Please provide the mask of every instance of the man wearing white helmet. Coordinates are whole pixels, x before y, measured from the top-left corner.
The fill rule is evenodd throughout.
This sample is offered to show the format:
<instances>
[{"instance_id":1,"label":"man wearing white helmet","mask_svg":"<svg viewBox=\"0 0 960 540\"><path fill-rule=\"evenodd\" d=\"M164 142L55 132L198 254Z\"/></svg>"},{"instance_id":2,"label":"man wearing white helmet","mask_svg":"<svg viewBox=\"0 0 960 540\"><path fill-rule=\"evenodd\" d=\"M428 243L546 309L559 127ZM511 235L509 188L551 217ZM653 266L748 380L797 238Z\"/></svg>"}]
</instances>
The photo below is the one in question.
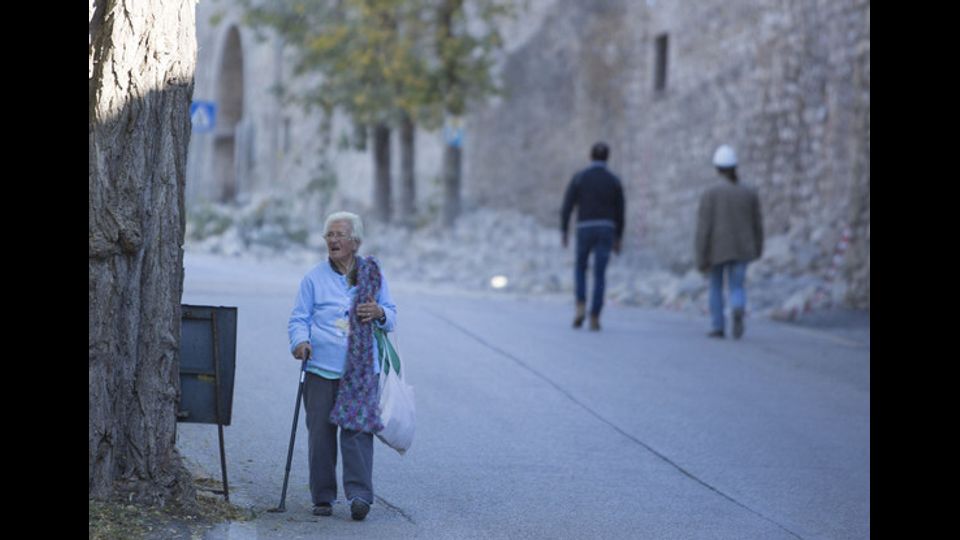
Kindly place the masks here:
<instances>
[{"instance_id":1,"label":"man wearing white helmet","mask_svg":"<svg viewBox=\"0 0 960 540\"><path fill-rule=\"evenodd\" d=\"M695 259L697 268L702 272L709 273L710 285L709 301L712 321L712 329L708 336L718 338L725 337L724 296L723 284L726 276L733 316L733 337L739 339L744 331L744 313L746 301L745 283L747 263L761 257L763 244L762 216L759 198L755 189L740 185L736 174L737 158L734 149L727 145L721 145L714 151L713 164L725 181L707 190L700 199L695 240Z\"/></svg>"}]
</instances>

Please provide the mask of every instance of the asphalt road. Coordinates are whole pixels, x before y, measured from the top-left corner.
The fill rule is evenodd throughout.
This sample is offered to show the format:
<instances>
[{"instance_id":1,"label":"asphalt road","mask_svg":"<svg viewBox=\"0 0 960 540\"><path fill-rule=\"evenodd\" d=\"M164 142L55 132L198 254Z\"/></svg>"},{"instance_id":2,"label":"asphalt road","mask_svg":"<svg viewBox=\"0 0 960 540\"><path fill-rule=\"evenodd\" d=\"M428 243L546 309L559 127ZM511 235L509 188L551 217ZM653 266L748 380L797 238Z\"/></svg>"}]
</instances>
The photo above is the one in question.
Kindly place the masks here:
<instances>
[{"instance_id":1,"label":"asphalt road","mask_svg":"<svg viewBox=\"0 0 960 540\"><path fill-rule=\"evenodd\" d=\"M600 333L571 329L572 300L469 293L390 282L398 307L398 345L417 399L417 435L405 457L376 441L374 483L377 500L365 522L352 522L348 504L336 504L332 518L310 514L305 428L302 413L284 514L267 513L279 502L300 366L288 353L286 325L300 278L309 268L280 262L256 263L188 253L183 303L238 306L238 350L232 424L224 428L231 501L255 512L256 520L222 524L206 535L210 539L411 538L869 539L870 441L870 327L847 325L835 332L827 325L805 327L749 318L742 341L706 339L707 319L669 311L608 306ZM179 424L178 447L198 474L220 478L217 432L215 425Z\"/></svg>"}]
</instances>

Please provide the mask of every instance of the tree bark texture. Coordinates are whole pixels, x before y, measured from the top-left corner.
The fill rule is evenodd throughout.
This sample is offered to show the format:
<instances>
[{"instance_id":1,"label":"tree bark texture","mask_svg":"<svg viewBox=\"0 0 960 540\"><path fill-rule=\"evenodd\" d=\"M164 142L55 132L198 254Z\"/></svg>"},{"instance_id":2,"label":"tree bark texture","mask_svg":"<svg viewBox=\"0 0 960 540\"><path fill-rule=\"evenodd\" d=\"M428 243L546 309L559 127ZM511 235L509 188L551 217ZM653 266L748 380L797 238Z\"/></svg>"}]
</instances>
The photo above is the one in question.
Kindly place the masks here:
<instances>
[{"instance_id":1,"label":"tree bark texture","mask_svg":"<svg viewBox=\"0 0 960 540\"><path fill-rule=\"evenodd\" d=\"M189 113L196 57L195 0L98 0L90 5L88 182L89 270L89 496L101 499L131 494L135 500L157 504L196 499L191 480L176 450L176 405L179 399L180 307L183 277L184 203L185 163L191 127Z\"/></svg>"},{"instance_id":2,"label":"tree bark texture","mask_svg":"<svg viewBox=\"0 0 960 540\"><path fill-rule=\"evenodd\" d=\"M402 120L401 127L400 149L401 153L401 183L402 189L400 203L401 222L410 226L414 220L416 210L415 206L416 194L415 171L415 125L409 115L404 115Z\"/></svg>"},{"instance_id":3,"label":"tree bark texture","mask_svg":"<svg viewBox=\"0 0 960 540\"><path fill-rule=\"evenodd\" d=\"M462 148L451 144L447 144L444 151L443 162L444 193L443 222L446 226L452 226L461 212L461 180L462 158Z\"/></svg>"},{"instance_id":4,"label":"tree bark texture","mask_svg":"<svg viewBox=\"0 0 960 540\"><path fill-rule=\"evenodd\" d=\"M379 123L374 126L373 154L375 172L374 195L375 215L377 220L383 223L388 223L391 219L391 157L390 138L391 130L385 123Z\"/></svg>"}]
</instances>

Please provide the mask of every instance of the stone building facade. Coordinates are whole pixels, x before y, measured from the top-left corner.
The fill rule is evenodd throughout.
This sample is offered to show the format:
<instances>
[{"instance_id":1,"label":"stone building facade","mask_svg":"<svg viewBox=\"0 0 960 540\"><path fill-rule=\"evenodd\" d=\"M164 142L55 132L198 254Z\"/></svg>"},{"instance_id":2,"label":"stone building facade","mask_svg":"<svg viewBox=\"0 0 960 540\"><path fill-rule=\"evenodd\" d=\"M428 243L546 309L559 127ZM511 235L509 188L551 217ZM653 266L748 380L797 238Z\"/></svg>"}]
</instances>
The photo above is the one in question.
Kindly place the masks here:
<instances>
[{"instance_id":1,"label":"stone building facade","mask_svg":"<svg viewBox=\"0 0 960 540\"><path fill-rule=\"evenodd\" d=\"M827 273L834 269L846 284L845 301L856 306L869 307L870 171L869 77L870 67L869 2L860 0L800 1L735 0L684 2L677 0L556 0L535 33L503 64L507 96L471 117L468 131L473 143L467 151L469 199L480 205L511 204L548 222L557 221L561 193L575 170L585 164L592 141L607 140L612 148L610 165L624 180L628 201L627 245L659 264L680 272L690 268L698 195L718 180L710 161L714 148L724 142L738 149L742 182L758 187L764 208L765 230L776 250L784 243L791 260L781 271ZM850 240L841 260L834 260L845 233ZM659 63L662 80L658 81L658 41L666 44Z\"/></svg>"},{"instance_id":2,"label":"stone building facade","mask_svg":"<svg viewBox=\"0 0 960 540\"><path fill-rule=\"evenodd\" d=\"M356 149L355 128L338 113L328 117L320 110L305 111L301 106L287 103L277 93L279 87L291 94L304 90L312 81L292 75L291 51L278 36L265 32L260 34L243 24L243 8L230 0L212 0L197 3L197 30L198 52L194 102L215 103L216 109L215 128L210 132L194 131L189 148L186 196L188 209L208 203L242 206L270 196L286 197L294 201L294 211L319 216L325 209L333 206L361 211L371 207L373 188L373 163L369 144L362 150ZM421 180L417 197L421 207L427 207L439 197L440 134L419 132L417 150L417 174ZM327 174L337 179L325 203L320 203L320 195L311 190ZM399 139L395 134L392 138L394 179L399 179Z\"/></svg>"},{"instance_id":3,"label":"stone building facade","mask_svg":"<svg viewBox=\"0 0 960 540\"><path fill-rule=\"evenodd\" d=\"M562 193L572 174L586 163L590 144L605 139L612 147L610 166L624 181L628 201L625 246L638 265L656 265L682 274L692 267L693 232L698 195L718 180L710 160L716 146L725 142L737 148L741 181L758 188L762 200L769 255L755 272L813 274L841 283L838 294L847 305L869 308L870 172L870 4L864 0L591 0L526 0L517 21L503 27L507 45L500 65L504 94L477 108L465 120L464 207L512 208L534 216L543 224L557 224ZM233 157L227 151L229 135L195 136L191 147L188 201L223 194L223 165L233 160L238 194L306 185L320 150L316 143L319 117L281 106L268 90L275 81L290 82L279 41L257 42L227 0L198 3L198 71L195 99L228 99L242 87L242 111L233 125ZM361 208L372 201L372 165L368 153L326 146L337 175L337 196ZM442 137L438 132L418 134L418 202L422 208L437 199ZM241 75L235 75L237 61L230 49L238 44L243 53ZM214 12L222 14L218 25L208 24ZM228 125L233 122L228 105L223 106Z\"/></svg>"}]
</instances>

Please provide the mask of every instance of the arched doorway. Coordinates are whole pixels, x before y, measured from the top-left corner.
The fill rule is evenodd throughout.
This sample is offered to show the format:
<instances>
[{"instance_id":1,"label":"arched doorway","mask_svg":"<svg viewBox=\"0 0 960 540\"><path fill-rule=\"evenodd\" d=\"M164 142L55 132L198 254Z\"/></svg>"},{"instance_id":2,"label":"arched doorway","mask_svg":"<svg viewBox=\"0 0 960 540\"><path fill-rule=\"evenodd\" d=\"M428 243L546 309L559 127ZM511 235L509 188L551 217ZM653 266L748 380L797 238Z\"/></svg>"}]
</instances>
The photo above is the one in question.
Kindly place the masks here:
<instances>
[{"instance_id":1,"label":"arched doorway","mask_svg":"<svg viewBox=\"0 0 960 540\"><path fill-rule=\"evenodd\" d=\"M243 64L243 56L239 32L235 25L228 30L222 51L217 80L217 101L219 109L217 125L214 140L214 177L217 182L214 195L221 202L232 202L236 200L238 190L237 151L237 127L241 120L243 109L243 91L244 87Z\"/></svg>"}]
</instances>

